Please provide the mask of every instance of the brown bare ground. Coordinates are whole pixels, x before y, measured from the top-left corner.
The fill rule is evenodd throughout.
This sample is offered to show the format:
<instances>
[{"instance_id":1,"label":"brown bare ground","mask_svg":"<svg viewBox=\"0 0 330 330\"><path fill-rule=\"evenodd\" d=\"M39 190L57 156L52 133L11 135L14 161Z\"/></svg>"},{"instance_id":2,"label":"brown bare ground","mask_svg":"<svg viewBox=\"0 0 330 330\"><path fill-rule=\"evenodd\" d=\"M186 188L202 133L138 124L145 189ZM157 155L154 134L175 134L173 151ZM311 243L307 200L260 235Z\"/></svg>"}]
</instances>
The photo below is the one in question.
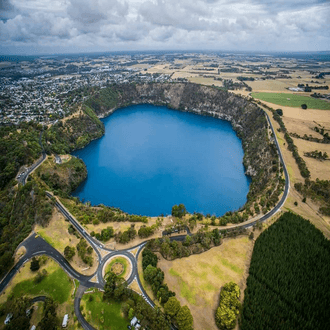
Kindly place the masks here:
<instances>
[{"instance_id":1,"label":"brown bare ground","mask_svg":"<svg viewBox=\"0 0 330 330\"><path fill-rule=\"evenodd\" d=\"M194 329L209 329L216 330L217 328L214 319L214 313L217 307L220 290L221 286L230 281L235 281L243 290L247 276L250 259L252 251L253 243L245 236L232 239L225 239L221 245L201 254L171 261L161 258L158 265L165 273L165 283L167 283L170 289L176 292L176 296L182 305L188 305L192 313L194 320Z\"/></svg>"}]
</instances>

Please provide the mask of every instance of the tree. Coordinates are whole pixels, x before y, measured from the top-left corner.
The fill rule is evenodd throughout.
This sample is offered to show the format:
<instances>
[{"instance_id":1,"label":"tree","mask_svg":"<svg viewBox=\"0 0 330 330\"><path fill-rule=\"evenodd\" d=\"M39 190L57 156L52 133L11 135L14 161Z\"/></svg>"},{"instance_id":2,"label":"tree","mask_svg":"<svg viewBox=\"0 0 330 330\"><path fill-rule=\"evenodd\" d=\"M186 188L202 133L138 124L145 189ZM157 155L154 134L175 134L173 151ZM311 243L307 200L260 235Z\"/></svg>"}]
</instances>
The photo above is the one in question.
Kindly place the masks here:
<instances>
[{"instance_id":1,"label":"tree","mask_svg":"<svg viewBox=\"0 0 330 330\"><path fill-rule=\"evenodd\" d=\"M148 265L151 265L155 267L157 266L158 259L156 254L153 253L150 249L146 248L145 248L142 253L142 267L144 271L146 269Z\"/></svg>"},{"instance_id":2,"label":"tree","mask_svg":"<svg viewBox=\"0 0 330 330\"><path fill-rule=\"evenodd\" d=\"M167 302L166 302L164 306L164 310L166 314L173 318L177 315L180 310L181 306L179 301L174 297L170 297Z\"/></svg>"},{"instance_id":3,"label":"tree","mask_svg":"<svg viewBox=\"0 0 330 330\"><path fill-rule=\"evenodd\" d=\"M22 297L16 298L12 300L7 301L7 308L6 306L7 311L5 312L13 314L13 317L10 322L6 327L6 329L15 330L25 329L29 329L29 319L26 315L26 311L31 305L31 300L24 296Z\"/></svg>"},{"instance_id":4,"label":"tree","mask_svg":"<svg viewBox=\"0 0 330 330\"><path fill-rule=\"evenodd\" d=\"M176 317L176 320L178 325L178 329L181 330L193 330L193 318L189 309L188 306L183 306L179 311Z\"/></svg>"},{"instance_id":5,"label":"tree","mask_svg":"<svg viewBox=\"0 0 330 330\"><path fill-rule=\"evenodd\" d=\"M236 324L236 318L239 312L240 305L239 298L240 294L240 290L237 284L233 282L229 282L224 285L221 291L220 296L219 306L216 311L215 317L216 323L219 329L224 330L229 330L234 328Z\"/></svg>"},{"instance_id":6,"label":"tree","mask_svg":"<svg viewBox=\"0 0 330 330\"><path fill-rule=\"evenodd\" d=\"M127 282L122 278L118 276L114 273L110 271L107 275L106 283L104 289L104 299L108 300L111 299L120 300L127 292Z\"/></svg>"},{"instance_id":7,"label":"tree","mask_svg":"<svg viewBox=\"0 0 330 330\"><path fill-rule=\"evenodd\" d=\"M178 205L174 205L172 208L172 216L180 218L182 218L187 212L185 207L184 204L180 204Z\"/></svg>"},{"instance_id":8,"label":"tree","mask_svg":"<svg viewBox=\"0 0 330 330\"><path fill-rule=\"evenodd\" d=\"M283 116L283 110L281 109L276 109L277 114L281 116Z\"/></svg>"},{"instance_id":9,"label":"tree","mask_svg":"<svg viewBox=\"0 0 330 330\"><path fill-rule=\"evenodd\" d=\"M53 330L58 328L59 323L59 319L57 318L56 311L57 305L52 298L46 298L45 302L44 311L44 315L43 319L39 322L38 327L42 330Z\"/></svg>"},{"instance_id":10,"label":"tree","mask_svg":"<svg viewBox=\"0 0 330 330\"><path fill-rule=\"evenodd\" d=\"M66 259L70 261L71 259L72 261L72 259L75 254L75 249L74 247L66 246L64 250L64 255L66 258Z\"/></svg>"},{"instance_id":11,"label":"tree","mask_svg":"<svg viewBox=\"0 0 330 330\"><path fill-rule=\"evenodd\" d=\"M39 270L40 266L39 261L37 258L33 257L31 263L30 267L31 271L35 271Z\"/></svg>"}]
</instances>

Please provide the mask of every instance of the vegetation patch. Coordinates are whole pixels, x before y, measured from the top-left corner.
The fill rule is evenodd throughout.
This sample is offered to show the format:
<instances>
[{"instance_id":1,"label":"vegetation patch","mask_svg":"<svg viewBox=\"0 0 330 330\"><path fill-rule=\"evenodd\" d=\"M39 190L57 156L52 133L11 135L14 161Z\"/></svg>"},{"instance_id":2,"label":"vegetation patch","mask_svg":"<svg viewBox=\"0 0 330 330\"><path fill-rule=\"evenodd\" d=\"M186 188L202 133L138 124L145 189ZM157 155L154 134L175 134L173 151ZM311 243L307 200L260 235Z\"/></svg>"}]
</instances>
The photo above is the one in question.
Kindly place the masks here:
<instances>
[{"instance_id":1,"label":"vegetation patch","mask_svg":"<svg viewBox=\"0 0 330 330\"><path fill-rule=\"evenodd\" d=\"M123 316L121 312L121 303L113 300L104 301L102 292L96 292L91 294L85 294L82 299L84 307L82 312L88 322L93 326L100 330L102 329L121 330L127 328L128 322Z\"/></svg>"},{"instance_id":2,"label":"vegetation patch","mask_svg":"<svg viewBox=\"0 0 330 330\"><path fill-rule=\"evenodd\" d=\"M123 257L117 257L110 261L110 262L106 267L105 271L105 275L110 272L113 272L118 276L125 278L128 274L130 270L130 268L129 263L127 259Z\"/></svg>"},{"instance_id":3,"label":"vegetation patch","mask_svg":"<svg viewBox=\"0 0 330 330\"><path fill-rule=\"evenodd\" d=\"M279 105L291 107L301 107L303 103L308 107L306 108L311 109L330 110L330 104L326 101L306 96L294 94L286 93L270 93L254 92L250 95L253 97L261 100Z\"/></svg>"},{"instance_id":4,"label":"vegetation patch","mask_svg":"<svg viewBox=\"0 0 330 330\"><path fill-rule=\"evenodd\" d=\"M40 268L36 271L30 271L32 261L25 264L18 274L17 274L9 285L6 290L6 294L1 296L4 298L10 296L14 298L18 298L25 295L32 297L41 295L45 295L50 297L60 304L64 303L68 300L73 289L73 285L72 281L56 262L46 257L39 257L37 258Z\"/></svg>"},{"instance_id":5,"label":"vegetation patch","mask_svg":"<svg viewBox=\"0 0 330 330\"><path fill-rule=\"evenodd\" d=\"M238 285L233 282L229 282L224 285L220 293L219 306L216 311L215 316L216 324L220 330L228 330L233 329L236 325L236 320L239 313L240 305L239 299L240 293L240 289Z\"/></svg>"},{"instance_id":6,"label":"vegetation patch","mask_svg":"<svg viewBox=\"0 0 330 330\"><path fill-rule=\"evenodd\" d=\"M201 254L193 255L185 258L169 261L162 259L158 263L160 268L164 271L165 280L170 290L174 291L181 304L187 304L190 309L194 319L194 325L196 329L207 329L216 327L214 315L214 312L218 306L219 291L222 286L231 281L238 283L242 287L244 275L244 271L247 267L247 263L249 256L249 252L252 248L253 242L246 237L239 237L234 239L225 239L221 245ZM243 270L243 271L236 272L231 268ZM227 260L227 263L222 263L223 259Z\"/></svg>"},{"instance_id":7,"label":"vegetation patch","mask_svg":"<svg viewBox=\"0 0 330 330\"><path fill-rule=\"evenodd\" d=\"M250 266L244 298L241 327L242 330L275 329L330 329L330 320L328 316L328 306L324 301L330 301L330 289L329 285L330 271L330 243L319 230L314 227L310 222L295 214L286 212L276 222L260 235L255 244Z\"/></svg>"}]
</instances>

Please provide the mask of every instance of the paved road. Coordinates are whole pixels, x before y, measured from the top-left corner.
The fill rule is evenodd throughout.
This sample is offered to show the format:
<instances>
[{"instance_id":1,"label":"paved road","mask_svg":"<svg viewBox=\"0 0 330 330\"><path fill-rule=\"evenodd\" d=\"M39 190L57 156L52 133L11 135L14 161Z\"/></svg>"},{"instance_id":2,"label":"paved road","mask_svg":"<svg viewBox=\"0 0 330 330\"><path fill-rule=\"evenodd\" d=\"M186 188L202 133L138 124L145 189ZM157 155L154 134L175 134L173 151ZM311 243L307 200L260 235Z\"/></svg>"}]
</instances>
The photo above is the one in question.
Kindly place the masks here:
<instances>
[{"instance_id":1,"label":"paved road","mask_svg":"<svg viewBox=\"0 0 330 330\"><path fill-rule=\"evenodd\" d=\"M134 247L118 251L114 251L106 248L101 242L90 236L82 226L75 220L61 203L56 200L55 204L58 209L70 222L80 234L83 237L88 241L95 251L98 257L99 265L95 274L88 276L83 275L74 270L65 258L55 249L41 238L33 234L19 245L24 247L28 250L25 254L5 277L0 284L0 292L2 292L13 277L19 270L22 265L34 256L41 255L47 255L55 259L64 270L72 277L76 279L81 283L77 290L74 305L76 315L83 328L89 330L95 329L85 320L80 311L80 304L81 298L86 289L91 287L104 288L105 282L102 275L102 271L105 264L111 257L122 255L127 257L130 261L132 265L132 272L127 281L129 285L132 281L136 280L142 293L142 297L153 307L156 305L154 303L145 291L141 283L138 272L137 262L140 252L147 242L146 241ZM283 195L278 204L269 212L257 220L247 224L243 223L228 227L228 229L240 227L247 228L254 225L257 221L261 222L265 221L277 212L283 205L288 195L290 187L289 177L277 139L274 129L266 112L265 114L273 133L275 141L279 154L281 164L282 162L285 179L285 187ZM46 155L43 150L42 157L36 163L32 165L20 179L24 185L28 176L37 166L39 166L46 157ZM170 237L171 240L183 241L186 235L181 235ZM99 283L94 283L89 280L96 274ZM128 251L138 248L136 257ZM46 192L49 198L53 197L52 193ZM99 251L107 252L103 257ZM189 229L186 234L191 235Z\"/></svg>"},{"instance_id":2,"label":"paved road","mask_svg":"<svg viewBox=\"0 0 330 330\"><path fill-rule=\"evenodd\" d=\"M24 246L26 249L26 253L20 259L17 263L10 271L5 277L0 284L0 292L2 292L11 280L16 274L19 271L20 267L33 257L41 255L46 255L54 259L71 277L77 279L81 283L88 287L95 285L96 284L89 281L94 275L86 276L76 271L62 255L54 248L40 237L35 234L33 234L24 241L18 247Z\"/></svg>"},{"instance_id":3,"label":"paved road","mask_svg":"<svg viewBox=\"0 0 330 330\"><path fill-rule=\"evenodd\" d=\"M23 185L27 184L26 183L26 181L30 173L40 165L46 158L46 154L43 147L42 142L42 132L40 132L39 139L39 143L42 149L42 153L40 158L22 173L17 177L17 181Z\"/></svg>"}]
</instances>

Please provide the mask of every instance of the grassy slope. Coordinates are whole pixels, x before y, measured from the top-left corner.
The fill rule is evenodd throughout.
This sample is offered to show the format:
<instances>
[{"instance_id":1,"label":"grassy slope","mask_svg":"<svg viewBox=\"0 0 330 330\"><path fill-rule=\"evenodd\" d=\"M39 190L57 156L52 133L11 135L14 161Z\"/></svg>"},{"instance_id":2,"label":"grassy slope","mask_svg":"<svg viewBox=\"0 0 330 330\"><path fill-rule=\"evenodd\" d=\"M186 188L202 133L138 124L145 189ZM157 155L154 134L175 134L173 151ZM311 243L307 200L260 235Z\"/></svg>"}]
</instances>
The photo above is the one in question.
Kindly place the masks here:
<instances>
[{"instance_id":1,"label":"grassy slope","mask_svg":"<svg viewBox=\"0 0 330 330\"><path fill-rule=\"evenodd\" d=\"M127 329L128 322L124 318L121 314L121 304L117 302L103 302L103 295L100 291L92 294L85 294L82 299L85 314L87 321L91 323L95 327L100 330L105 329L118 330ZM89 296L93 296L93 300L89 301Z\"/></svg>"},{"instance_id":2,"label":"grassy slope","mask_svg":"<svg viewBox=\"0 0 330 330\"><path fill-rule=\"evenodd\" d=\"M283 106L296 107L301 107L302 104L306 104L308 109L313 109L330 110L330 103L326 102L326 101L306 96L299 95L295 94L285 93L267 93L255 92L251 94L251 96L258 99Z\"/></svg>"}]
</instances>

